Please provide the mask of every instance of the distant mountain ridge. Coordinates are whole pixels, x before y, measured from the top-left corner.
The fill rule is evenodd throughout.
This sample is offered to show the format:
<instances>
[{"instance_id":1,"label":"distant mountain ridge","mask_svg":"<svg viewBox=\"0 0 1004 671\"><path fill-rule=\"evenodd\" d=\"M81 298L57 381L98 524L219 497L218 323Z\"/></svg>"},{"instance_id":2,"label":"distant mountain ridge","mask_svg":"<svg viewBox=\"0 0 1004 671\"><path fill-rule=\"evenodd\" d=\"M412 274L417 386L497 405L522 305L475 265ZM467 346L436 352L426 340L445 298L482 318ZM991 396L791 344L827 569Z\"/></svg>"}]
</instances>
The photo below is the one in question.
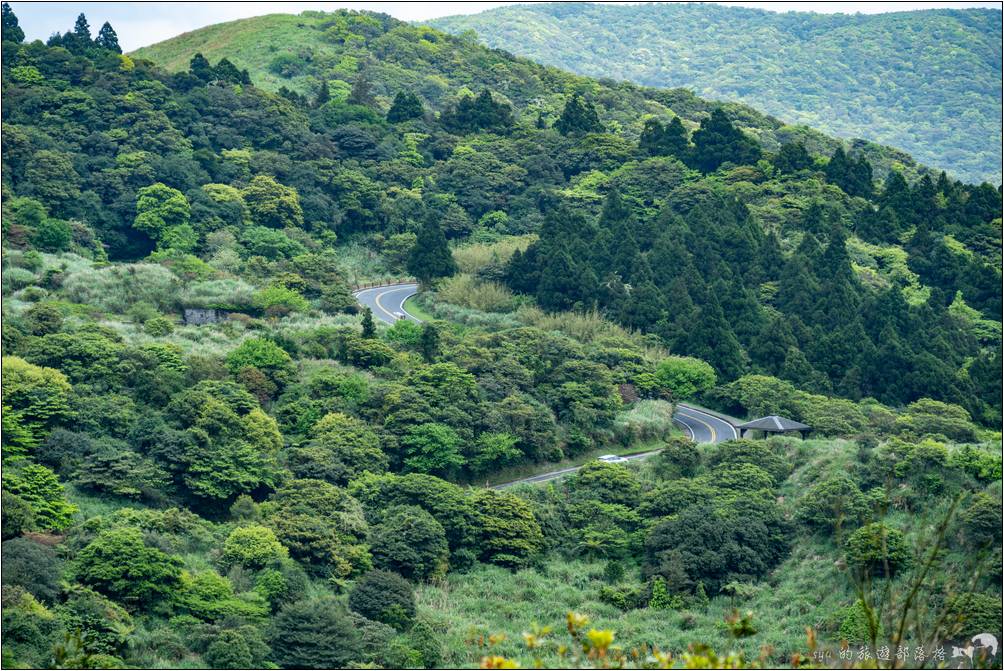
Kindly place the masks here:
<instances>
[{"instance_id":1,"label":"distant mountain ridge","mask_svg":"<svg viewBox=\"0 0 1004 671\"><path fill-rule=\"evenodd\" d=\"M1001 183L1001 11L986 9L944 9L865 15L777 12L709 4L603 5L574 3L514 5L472 15L448 17L428 22L435 27L455 33L472 30L488 45L584 75L629 80L648 86L692 88L698 96L744 102L791 123L802 123L842 137L860 137L906 150L923 163L949 171L965 181Z\"/></svg>"}]
</instances>

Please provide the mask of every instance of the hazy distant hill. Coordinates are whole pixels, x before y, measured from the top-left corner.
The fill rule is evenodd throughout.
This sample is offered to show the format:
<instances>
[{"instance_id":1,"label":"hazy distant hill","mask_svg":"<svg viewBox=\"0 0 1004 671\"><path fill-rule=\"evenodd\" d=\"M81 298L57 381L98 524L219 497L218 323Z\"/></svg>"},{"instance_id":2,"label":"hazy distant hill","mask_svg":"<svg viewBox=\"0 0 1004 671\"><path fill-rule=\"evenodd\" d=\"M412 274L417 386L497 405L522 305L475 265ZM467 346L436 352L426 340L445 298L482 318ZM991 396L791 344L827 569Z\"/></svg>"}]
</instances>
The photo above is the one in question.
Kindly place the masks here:
<instances>
[{"instance_id":1,"label":"hazy distant hill","mask_svg":"<svg viewBox=\"0 0 1004 671\"><path fill-rule=\"evenodd\" d=\"M580 3L509 6L473 15L448 17L430 23L455 34L472 28L487 44L585 75L625 79L652 86L693 88L699 96L743 101L788 121L803 123L845 137L861 137L907 150L923 163L950 170L967 181L1001 181L1001 11L980 9L915 11L874 15L842 15L768 11L711 5L598 5Z\"/></svg>"}]
</instances>

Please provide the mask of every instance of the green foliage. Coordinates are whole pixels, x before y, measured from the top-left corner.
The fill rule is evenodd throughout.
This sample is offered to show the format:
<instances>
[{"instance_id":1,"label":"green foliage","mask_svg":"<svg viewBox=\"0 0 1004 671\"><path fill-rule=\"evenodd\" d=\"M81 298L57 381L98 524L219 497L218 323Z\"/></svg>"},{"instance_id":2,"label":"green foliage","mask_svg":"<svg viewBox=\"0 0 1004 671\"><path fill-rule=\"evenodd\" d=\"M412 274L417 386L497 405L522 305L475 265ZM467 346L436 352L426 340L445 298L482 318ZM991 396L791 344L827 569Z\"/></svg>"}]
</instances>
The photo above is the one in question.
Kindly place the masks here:
<instances>
[{"instance_id":1,"label":"green foliage","mask_svg":"<svg viewBox=\"0 0 1004 671\"><path fill-rule=\"evenodd\" d=\"M284 186L268 175L256 175L241 192L242 197L255 224L272 228L299 227L303 225L303 214L296 188Z\"/></svg>"},{"instance_id":2,"label":"green foliage","mask_svg":"<svg viewBox=\"0 0 1004 671\"><path fill-rule=\"evenodd\" d=\"M155 240L159 240L176 227L187 225L190 219L191 213L190 204L183 193L161 183L157 183L150 186L142 188L137 192L136 211L136 217L133 223L133 227L145 233Z\"/></svg>"},{"instance_id":3,"label":"green foliage","mask_svg":"<svg viewBox=\"0 0 1004 671\"><path fill-rule=\"evenodd\" d=\"M271 659L282 668L302 668L311 669L344 668L357 658L359 647L359 635L343 607L333 597L299 601L283 608L270 624L269 641L272 650Z\"/></svg>"},{"instance_id":4,"label":"green foliage","mask_svg":"<svg viewBox=\"0 0 1004 671\"><path fill-rule=\"evenodd\" d=\"M830 532L838 528L849 529L868 518L870 513L868 501L854 482L846 476L838 476L814 484L798 502L796 516L799 521L815 528Z\"/></svg>"},{"instance_id":5,"label":"green foliage","mask_svg":"<svg viewBox=\"0 0 1004 671\"><path fill-rule=\"evenodd\" d=\"M301 562L313 572L339 579L345 578L369 568L370 558L364 542L368 532L368 526L359 503L344 490L319 480L302 479L288 481L260 506L263 523L274 531L280 542L288 549L291 556Z\"/></svg>"},{"instance_id":6,"label":"green foliage","mask_svg":"<svg viewBox=\"0 0 1004 671\"><path fill-rule=\"evenodd\" d=\"M273 341L262 338L252 338L242 342L240 346L228 354L226 359L228 368L235 374L246 368L256 368L273 373L276 377L285 378L290 373L293 365L290 355Z\"/></svg>"},{"instance_id":7,"label":"green foliage","mask_svg":"<svg viewBox=\"0 0 1004 671\"><path fill-rule=\"evenodd\" d=\"M33 365L20 358L4 356L2 360L2 402L6 412L16 413L18 420L24 428L30 432L32 441L41 441L53 426L69 418L71 414L69 402L71 386L65 375L58 370Z\"/></svg>"},{"instance_id":8,"label":"green foliage","mask_svg":"<svg viewBox=\"0 0 1004 671\"><path fill-rule=\"evenodd\" d=\"M950 603L948 609L948 626L954 634L964 638L968 638L981 633L999 631L1002 612L1002 607L999 599L992 595L968 592L959 594Z\"/></svg>"},{"instance_id":9,"label":"green foliage","mask_svg":"<svg viewBox=\"0 0 1004 671\"><path fill-rule=\"evenodd\" d=\"M908 547L902 531L880 522L875 522L862 527L846 538L845 547L847 561L861 571L876 575L889 577L910 564L911 559Z\"/></svg>"},{"instance_id":10,"label":"green foliage","mask_svg":"<svg viewBox=\"0 0 1004 671\"><path fill-rule=\"evenodd\" d=\"M60 583L63 571L63 562L58 558L54 549L50 547L26 538L17 538L2 542L3 560L0 570L3 585L15 585L21 587L44 603L55 603L60 593Z\"/></svg>"},{"instance_id":11,"label":"green foliage","mask_svg":"<svg viewBox=\"0 0 1004 671\"><path fill-rule=\"evenodd\" d=\"M602 133L604 129L599 119L598 113L591 102L583 99L579 93L575 93L566 101L563 111L553 127L563 135L574 135L590 133Z\"/></svg>"},{"instance_id":12,"label":"green foliage","mask_svg":"<svg viewBox=\"0 0 1004 671\"><path fill-rule=\"evenodd\" d=\"M475 509L479 538L475 545L481 560L515 569L526 566L533 561L543 548L544 542L540 526L528 504L521 499L509 493L483 489L474 491L471 498Z\"/></svg>"},{"instance_id":13,"label":"green foliage","mask_svg":"<svg viewBox=\"0 0 1004 671\"><path fill-rule=\"evenodd\" d=\"M584 465L571 480L570 486L574 492L587 499L593 499L606 503L621 504L631 506L637 505L641 491L641 486L631 471L621 464L611 464L598 461L591 461Z\"/></svg>"},{"instance_id":14,"label":"green foliage","mask_svg":"<svg viewBox=\"0 0 1004 671\"><path fill-rule=\"evenodd\" d=\"M878 620L878 613L867 607L863 601L859 599L843 610L839 628L840 639L856 645L869 644L882 638L883 632L882 624Z\"/></svg>"},{"instance_id":15,"label":"green foliage","mask_svg":"<svg viewBox=\"0 0 1004 671\"><path fill-rule=\"evenodd\" d=\"M237 527L230 533L223 545L222 561L229 565L239 565L246 568L258 569L281 562L288 554L286 548L282 546L271 529L260 526Z\"/></svg>"},{"instance_id":16,"label":"green foliage","mask_svg":"<svg viewBox=\"0 0 1004 671\"><path fill-rule=\"evenodd\" d=\"M416 611L415 600L412 586L398 574L386 571L372 571L361 577L349 594L349 607L354 611L372 620L384 623L401 630L409 628Z\"/></svg>"},{"instance_id":17,"label":"green foliage","mask_svg":"<svg viewBox=\"0 0 1004 671\"><path fill-rule=\"evenodd\" d=\"M126 527L105 530L79 552L72 562L71 570L76 580L110 597L133 607L142 607L171 596L180 579L181 560L146 544L139 529Z\"/></svg>"},{"instance_id":18,"label":"green foliage","mask_svg":"<svg viewBox=\"0 0 1004 671\"><path fill-rule=\"evenodd\" d=\"M212 571L193 573L185 571L180 574L179 583L172 598L174 606L182 612L206 621L211 621L229 618L240 618L246 620L259 620L264 618L269 609L263 597L253 592L235 597L232 584L229 580Z\"/></svg>"},{"instance_id":19,"label":"green foliage","mask_svg":"<svg viewBox=\"0 0 1004 671\"><path fill-rule=\"evenodd\" d=\"M461 453L461 439L455 430L446 425L438 423L427 423L411 428L401 440L405 455L404 464L408 471L443 475L455 472L465 461Z\"/></svg>"},{"instance_id":20,"label":"green foliage","mask_svg":"<svg viewBox=\"0 0 1004 671\"><path fill-rule=\"evenodd\" d=\"M59 618L66 630L79 637L79 641L84 653L95 657L117 655L123 653L134 627L133 619L126 610L93 590L75 585L69 591L67 600L57 610ZM122 668L117 664L106 666L96 662L91 668Z\"/></svg>"},{"instance_id":21,"label":"green foliage","mask_svg":"<svg viewBox=\"0 0 1004 671\"><path fill-rule=\"evenodd\" d=\"M419 233L407 263L408 271L423 283L427 284L439 278L451 276L456 272L456 265L448 248L445 237L436 219L429 218Z\"/></svg>"},{"instance_id":22,"label":"green foliage","mask_svg":"<svg viewBox=\"0 0 1004 671\"><path fill-rule=\"evenodd\" d=\"M425 510L414 506L397 506L385 512L381 521L372 528L369 539L374 565L378 568L394 572L412 580L424 580L444 576L448 567L449 550L444 530L441 524Z\"/></svg>"},{"instance_id":23,"label":"green foliage","mask_svg":"<svg viewBox=\"0 0 1004 671\"><path fill-rule=\"evenodd\" d=\"M710 365L703 361L689 357L669 357L658 364L654 374L658 389L663 392L668 393L673 400L688 400L713 387L716 382L716 376L714 370Z\"/></svg>"},{"instance_id":24,"label":"green foliage","mask_svg":"<svg viewBox=\"0 0 1004 671\"><path fill-rule=\"evenodd\" d=\"M228 499L273 482L278 468L278 453L283 443L275 420L261 410L253 397L232 382L204 381L172 398L170 408L172 420L184 431L185 440L191 447L173 458L174 467L183 470L185 485L194 495L208 499Z\"/></svg>"},{"instance_id":25,"label":"green foliage","mask_svg":"<svg viewBox=\"0 0 1004 671\"><path fill-rule=\"evenodd\" d=\"M388 458L381 449L379 438L367 424L358 419L342 413L329 413L319 420L313 430L313 439L304 446L293 450L289 455L289 466L298 477L319 479L343 486L365 472L380 473L387 470Z\"/></svg>"},{"instance_id":26,"label":"green foliage","mask_svg":"<svg viewBox=\"0 0 1004 671\"><path fill-rule=\"evenodd\" d=\"M4 541L12 539L33 528L35 519L34 512L29 504L19 496L4 490L0 495L2 499L0 506L0 514L2 514L2 537Z\"/></svg>"},{"instance_id":27,"label":"green foliage","mask_svg":"<svg viewBox=\"0 0 1004 671\"><path fill-rule=\"evenodd\" d=\"M61 531L70 525L78 507L67 501L63 487L54 473L44 466L27 461L8 461L4 464L2 478L3 490L20 498L31 509L32 530L53 531Z\"/></svg>"},{"instance_id":28,"label":"green foliage","mask_svg":"<svg viewBox=\"0 0 1004 671\"><path fill-rule=\"evenodd\" d=\"M401 91L397 93L391 106L387 113L387 121L391 123L397 123L414 119L421 118L424 114L424 109L421 102L414 93Z\"/></svg>"}]
</instances>

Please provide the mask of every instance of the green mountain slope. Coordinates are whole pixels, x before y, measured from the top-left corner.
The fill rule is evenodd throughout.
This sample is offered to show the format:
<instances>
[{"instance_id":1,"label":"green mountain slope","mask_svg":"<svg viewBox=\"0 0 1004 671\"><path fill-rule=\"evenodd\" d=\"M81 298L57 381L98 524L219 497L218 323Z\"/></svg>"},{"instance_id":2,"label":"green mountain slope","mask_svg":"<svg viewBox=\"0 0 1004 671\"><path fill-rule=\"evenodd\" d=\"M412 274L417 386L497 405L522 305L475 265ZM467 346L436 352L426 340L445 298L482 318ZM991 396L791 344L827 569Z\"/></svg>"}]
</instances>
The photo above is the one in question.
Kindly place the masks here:
<instances>
[{"instance_id":1,"label":"green mountain slope","mask_svg":"<svg viewBox=\"0 0 1004 671\"><path fill-rule=\"evenodd\" d=\"M687 4L599 5L578 3L509 6L473 15L448 17L430 23L454 33L473 29L487 44L585 75L628 80L650 86L689 87L701 96L744 102L791 122L803 123L842 137L862 137L905 149L921 161L948 170L964 180L1001 182L1001 11L992 10L937 10L868 15L831 15L792 12L780 13L736 7Z\"/></svg>"},{"instance_id":2,"label":"green mountain slope","mask_svg":"<svg viewBox=\"0 0 1004 671\"><path fill-rule=\"evenodd\" d=\"M896 652L1001 631L1001 195L997 188L923 174L904 156L874 145L841 146L817 132L787 126L738 104L716 105L684 92L599 83L379 15L345 12L229 24L179 38L174 72L119 52L114 28L106 24L95 41L82 13L71 32L28 44L11 7L0 2L0 88L2 92L0 408L2 412L2 664L3 668L649 668L657 663L632 653L657 645L659 666L778 668L839 660L841 639L863 646L871 628L856 601L866 599ZM813 426L813 440L792 436L696 445L673 427L674 403L682 398L743 419L778 413ZM352 297L351 287L409 276L422 280L423 322L378 323ZM483 486L582 464L562 481L496 490ZM649 460L605 464L597 455L657 451ZM876 180L871 159L909 167Z\"/></svg>"},{"instance_id":3,"label":"green mountain slope","mask_svg":"<svg viewBox=\"0 0 1004 671\"><path fill-rule=\"evenodd\" d=\"M566 96L576 91L593 96L603 122L612 129L637 139L647 115L682 117L692 129L717 104L697 97L685 89L653 89L624 82L600 81L549 67L424 27L406 24L384 15L372 14L350 16L308 11L298 15L277 14L216 24L138 50L130 55L151 60L171 72L186 70L192 57L198 52L214 63L224 57L248 72L257 86L274 91L284 88L313 96L321 79L328 81L334 100L345 100L360 74L366 74L374 101L386 108L399 89L412 89L432 108L440 110L466 92L489 88L512 104L518 117L534 120L540 115L552 122L560 112ZM804 126L792 126L745 105L727 105L736 123L771 150L797 138L813 153L830 155L840 142ZM882 178L891 166L902 170L910 179L925 171L905 152L856 139L851 145L872 161L876 176Z\"/></svg>"}]
</instances>

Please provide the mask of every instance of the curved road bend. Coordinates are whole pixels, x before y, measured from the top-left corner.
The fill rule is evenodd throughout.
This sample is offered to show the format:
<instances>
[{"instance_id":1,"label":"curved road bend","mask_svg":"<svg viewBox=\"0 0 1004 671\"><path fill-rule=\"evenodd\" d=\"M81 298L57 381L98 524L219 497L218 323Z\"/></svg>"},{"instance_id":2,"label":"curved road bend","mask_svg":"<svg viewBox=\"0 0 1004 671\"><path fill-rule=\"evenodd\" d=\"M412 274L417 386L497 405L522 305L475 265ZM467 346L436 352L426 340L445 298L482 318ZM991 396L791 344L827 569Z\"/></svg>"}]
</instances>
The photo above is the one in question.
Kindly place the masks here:
<instances>
[{"instance_id":1,"label":"curved road bend","mask_svg":"<svg viewBox=\"0 0 1004 671\"><path fill-rule=\"evenodd\" d=\"M419 323L420 320L409 314L404 310L404 302L418 291L418 285L413 283L404 284L388 285L359 290L353 293L359 303L371 309L374 317L386 323L392 324L399 319L394 313L399 312L407 316L405 317Z\"/></svg>"},{"instance_id":2,"label":"curved road bend","mask_svg":"<svg viewBox=\"0 0 1004 671\"><path fill-rule=\"evenodd\" d=\"M405 311L404 305L407 299L417 293L419 287L413 283L389 285L359 290L353 294L361 304L370 308L375 318L387 323L393 323L399 319L394 313L401 313L408 319L417 322L422 321ZM677 403L674 420L697 443L716 443L739 438L738 430L727 421L693 407ZM495 486L494 488L503 489L517 484L546 482L576 471L579 467L571 467ZM656 454L659 450L627 456L629 460L643 459Z\"/></svg>"}]
</instances>

